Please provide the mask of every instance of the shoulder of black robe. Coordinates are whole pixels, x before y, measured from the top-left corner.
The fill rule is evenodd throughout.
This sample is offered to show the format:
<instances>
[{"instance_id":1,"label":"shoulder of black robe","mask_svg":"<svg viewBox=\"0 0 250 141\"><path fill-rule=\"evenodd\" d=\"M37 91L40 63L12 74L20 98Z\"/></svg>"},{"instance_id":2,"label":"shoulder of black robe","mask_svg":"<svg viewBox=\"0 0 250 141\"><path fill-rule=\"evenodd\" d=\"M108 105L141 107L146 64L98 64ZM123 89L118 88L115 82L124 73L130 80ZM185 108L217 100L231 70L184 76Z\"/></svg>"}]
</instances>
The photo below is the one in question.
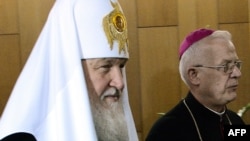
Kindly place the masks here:
<instances>
[{"instance_id":1,"label":"shoulder of black robe","mask_svg":"<svg viewBox=\"0 0 250 141\"><path fill-rule=\"evenodd\" d=\"M29 133L21 132L17 132L19 133L14 133L5 137L2 139L0 141L36 141L35 137L31 134Z\"/></svg>"}]
</instances>

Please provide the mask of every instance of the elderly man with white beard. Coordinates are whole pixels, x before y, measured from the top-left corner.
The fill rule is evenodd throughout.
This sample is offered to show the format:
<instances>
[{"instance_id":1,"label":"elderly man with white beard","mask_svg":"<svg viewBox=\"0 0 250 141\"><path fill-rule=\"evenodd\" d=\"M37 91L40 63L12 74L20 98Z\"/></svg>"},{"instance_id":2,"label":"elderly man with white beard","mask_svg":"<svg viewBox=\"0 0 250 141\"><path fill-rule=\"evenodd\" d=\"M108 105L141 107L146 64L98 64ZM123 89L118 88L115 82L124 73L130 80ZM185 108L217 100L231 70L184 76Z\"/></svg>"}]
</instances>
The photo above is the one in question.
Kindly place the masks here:
<instances>
[{"instance_id":1,"label":"elderly man with white beard","mask_svg":"<svg viewBox=\"0 0 250 141\"><path fill-rule=\"evenodd\" d=\"M99 139L99 141L129 141L128 134L128 130L124 113L123 104L123 96L122 92L124 87L124 83L122 74L122 70L127 60L123 59L111 58L113 59L89 59L83 61L83 65L85 72L89 94L92 112L94 120L95 126L96 131Z\"/></svg>"},{"instance_id":2,"label":"elderly man with white beard","mask_svg":"<svg viewBox=\"0 0 250 141\"><path fill-rule=\"evenodd\" d=\"M138 141L137 135L132 114L130 109L128 97L125 68L126 63L129 59L127 22L122 10L117 0L56 0L45 25L17 81L2 115L0 122L0 139L16 133L22 136L33 135L37 141L124 141Z\"/></svg>"}]
</instances>

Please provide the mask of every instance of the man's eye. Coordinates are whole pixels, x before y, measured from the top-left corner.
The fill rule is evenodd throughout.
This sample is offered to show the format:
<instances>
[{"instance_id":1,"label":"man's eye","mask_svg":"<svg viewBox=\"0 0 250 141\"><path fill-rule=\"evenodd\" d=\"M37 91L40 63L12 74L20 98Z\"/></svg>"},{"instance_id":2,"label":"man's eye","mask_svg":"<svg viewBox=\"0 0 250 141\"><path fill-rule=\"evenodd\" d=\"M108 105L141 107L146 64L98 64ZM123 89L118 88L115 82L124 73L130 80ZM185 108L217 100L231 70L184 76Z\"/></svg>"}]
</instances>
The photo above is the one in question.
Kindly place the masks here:
<instances>
[{"instance_id":1,"label":"man's eye","mask_svg":"<svg viewBox=\"0 0 250 141\"><path fill-rule=\"evenodd\" d=\"M232 69L232 67L231 63L227 63L225 66L225 71L227 71L231 69Z\"/></svg>"},{"instance_id":2,"label":"man's eye","mask_svg":"<svg viewBox=\"0 0 250 141\"><path fill-rule=\"evenodd\" d=\"M112 65L106 64L108 65L102 65L98 67L98 70L102 72L107 72L111 69Z\"/></svg>"},{"instance_id":3,"label":"man's eye","mask_svg":"<svg viewBox=\"0 0 250 141\"><path fill-rule=\"evenodd\" d=\"M108 64L106 65L102 65L101 68L111 68L113 66Z\"/></svg>"},{"instance_id":4,"label":"man's eye","mask_svg":"<svg viewBox=\"0 0 250 141\"><path fill-rule=\"evenodd\" d=\"M228 63L224 63L226 64L222 64L221 66L226 67L228 67Z\"/></svg>"},{"instance_id":5,"label":"man's eye","mask_svg":"<svg viewBox=\"0 0 250 141\"><path fill-rule=\"evenodd\" d=\"M121 64L120 67L120 68L124 68L125 64Z\"/></svg>"}]
</instances>

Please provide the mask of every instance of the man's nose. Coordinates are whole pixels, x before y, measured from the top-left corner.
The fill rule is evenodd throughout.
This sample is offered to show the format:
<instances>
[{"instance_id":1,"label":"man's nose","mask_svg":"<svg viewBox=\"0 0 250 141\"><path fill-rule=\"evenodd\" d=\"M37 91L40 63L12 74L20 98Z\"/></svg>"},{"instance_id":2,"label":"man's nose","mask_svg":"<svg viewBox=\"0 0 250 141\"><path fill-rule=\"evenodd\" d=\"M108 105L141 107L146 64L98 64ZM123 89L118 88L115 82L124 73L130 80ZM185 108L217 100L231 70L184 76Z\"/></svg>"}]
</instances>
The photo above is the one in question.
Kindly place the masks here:
<instances>
[{"instance_id":1,"label":"man's nose","mask_svg":"<svg viewBox=\"0 0 250 141\"><path fill-rule=\"evenodd\" d=\"M240 78L241 76L241 71L238 67L234 66L233 71L232 69L231 77L235 77Z\"/></svg>"},{"instance_id":2,"label":"man's nose","mask_svg":"<svg viewBox=\"0 0 250 141\"><path fill-rule=\"evenodd\" d=\"M112 73L111 76L112 74L111 78L112 76L111 80L110 85L117 88L118 90L122 90L124 87L124 83L122 71L120 67L116 67L112 69Z\"/></svg>"}]
</instances>

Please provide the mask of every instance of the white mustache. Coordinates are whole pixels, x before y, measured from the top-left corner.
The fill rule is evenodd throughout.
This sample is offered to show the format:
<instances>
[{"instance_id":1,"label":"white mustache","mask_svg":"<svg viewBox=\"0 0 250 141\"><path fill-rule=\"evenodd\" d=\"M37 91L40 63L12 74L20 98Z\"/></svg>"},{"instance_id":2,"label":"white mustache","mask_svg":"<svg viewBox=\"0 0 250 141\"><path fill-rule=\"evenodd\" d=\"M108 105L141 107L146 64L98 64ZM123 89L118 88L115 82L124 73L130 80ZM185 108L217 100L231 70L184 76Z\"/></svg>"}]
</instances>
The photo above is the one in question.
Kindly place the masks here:
<instances>
[{"instance_id":1,"label":"white mustache","mask_svg":"<svg viewBox=\"0 0 250 141\"><path fill-rule=\"evenodd\" d=\"M121 93L121 91L113 87L110 88L106 90L105 91L101 96L101 100L102 100L107 96L115 96L120 97Z\"/></svg>"}]
</instances>

